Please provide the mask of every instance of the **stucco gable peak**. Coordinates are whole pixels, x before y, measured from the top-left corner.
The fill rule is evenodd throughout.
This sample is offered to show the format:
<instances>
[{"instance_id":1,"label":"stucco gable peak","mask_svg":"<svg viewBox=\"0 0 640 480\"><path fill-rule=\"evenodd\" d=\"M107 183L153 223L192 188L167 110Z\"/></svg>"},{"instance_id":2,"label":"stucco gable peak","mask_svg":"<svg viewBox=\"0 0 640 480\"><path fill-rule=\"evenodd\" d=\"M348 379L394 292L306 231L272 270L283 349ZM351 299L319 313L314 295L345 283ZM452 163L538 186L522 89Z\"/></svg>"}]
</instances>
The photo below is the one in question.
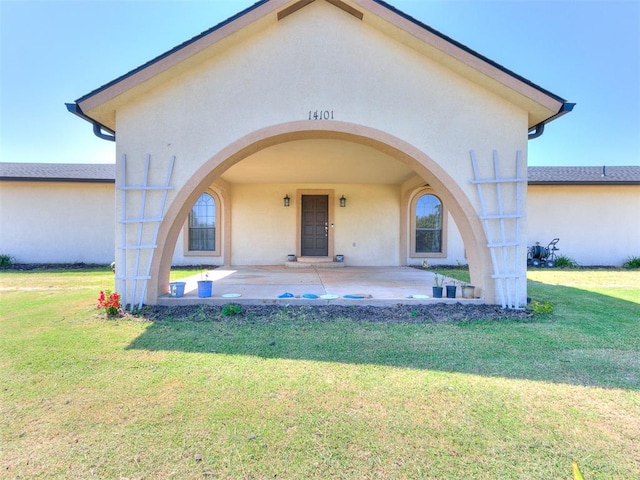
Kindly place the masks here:
<instances>
[{"instance_id":1,"label":"stucco gable peak","mask_svg":"<svg viewBox=\"0 0 640 480\"><path fill-rule=\"evenodd\" d=\"M169 78L179 65L183 69L195 64L210 47L222 48L233 43L233 37L241 38L244 32L249 35L278 22L293 14L299 15L312 10L304 7L317 2L331 4L410 47L430 56L458 73L468 77L520 106L530 114L530 128L556 117L566 103L564 99L540 87L396 8L382 0L260 0L242 11L127 73L79 98L71 111L86 120L96 123L103 128L115 132L115 112L118 103L113 101L120 97L120 101L142 88L149 88Z\"/></svg>"},{"instance_id":2,"label":"stucco gable peak","mask_svg":"<svg viewBox=\"0 0 640 480\"><path fill-rule=\"evenodd\" d=\"M298 1L287 7L279 11L277 15L278 21L283 19L316 1L317 0L298 0ZM361 11L349 5L341 0L324 0L327 2L360 20L363 20L364 15Z\"/></svg>"}]
</instances>

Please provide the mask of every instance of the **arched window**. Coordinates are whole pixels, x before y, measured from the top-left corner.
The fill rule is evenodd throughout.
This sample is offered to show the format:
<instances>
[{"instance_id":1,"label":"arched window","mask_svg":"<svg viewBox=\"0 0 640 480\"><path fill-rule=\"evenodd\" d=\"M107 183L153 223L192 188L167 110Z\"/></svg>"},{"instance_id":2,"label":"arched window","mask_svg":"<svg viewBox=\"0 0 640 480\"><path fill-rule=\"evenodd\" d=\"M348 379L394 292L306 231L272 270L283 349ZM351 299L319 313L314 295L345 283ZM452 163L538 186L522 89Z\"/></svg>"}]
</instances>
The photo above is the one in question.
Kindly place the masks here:
<instances>
[{"instance_id":1,"label":"arched window","mask_svg":"<svg viewBox=\"0 0 640 480\"><path fill-rule=\"evenodd\" d=\"M439 198L431 194L424 194L418 198L415 204L415 253L438 253L442 252L443 225L443 212L442 203Z\"/></svg>"},{"instance_id":2,"label":"arched window","mask_svg":"<svg viewBox=\"0 0 640 480\"><path fill-rule=\"evenodd\" d=\"M189 251L216 251L216 204L214 198L209 194L203 193L198 199L192 208L189 217L188 240Z\"/></svg>"}]
</instances>

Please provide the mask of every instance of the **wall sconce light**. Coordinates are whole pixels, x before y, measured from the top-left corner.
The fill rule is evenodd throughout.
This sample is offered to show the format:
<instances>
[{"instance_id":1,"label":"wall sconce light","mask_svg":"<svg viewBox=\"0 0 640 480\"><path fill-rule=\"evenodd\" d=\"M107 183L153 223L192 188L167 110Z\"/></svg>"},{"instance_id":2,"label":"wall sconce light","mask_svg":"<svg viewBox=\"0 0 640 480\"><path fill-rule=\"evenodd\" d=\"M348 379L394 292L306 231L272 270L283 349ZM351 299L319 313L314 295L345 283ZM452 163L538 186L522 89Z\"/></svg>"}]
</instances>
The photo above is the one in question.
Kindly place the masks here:
<instances>
[{"instance_id":1,"label":"wall sconce light","mask_svg":"<svg viewBox=\"0 0 640 480\"><path fill-rule=\"evenodd\" d=\"M340 207L345 207L347 199L342 195L339 200Z\"/></svg>"},{"instance_id":2,"label":"wall sconce light","mask_svg":"<svg viewBox=\"0 0 640 480\"><path fill-rule=\"evenodd\" d=\"M287 193L283 199L284 207L289 207L290 205L290 198Z\"/></svg>"}]
</instances>

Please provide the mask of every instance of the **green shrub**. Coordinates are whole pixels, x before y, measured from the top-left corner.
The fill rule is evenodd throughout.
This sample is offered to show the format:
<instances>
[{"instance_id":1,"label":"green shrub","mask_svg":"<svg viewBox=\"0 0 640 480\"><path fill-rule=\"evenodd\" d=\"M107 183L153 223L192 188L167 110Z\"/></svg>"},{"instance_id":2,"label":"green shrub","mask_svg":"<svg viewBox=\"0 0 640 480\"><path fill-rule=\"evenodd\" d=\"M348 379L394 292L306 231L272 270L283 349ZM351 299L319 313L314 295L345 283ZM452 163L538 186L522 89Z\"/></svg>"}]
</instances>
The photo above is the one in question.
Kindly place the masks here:
<instances>
[{"instance_id":1,"label":"green shrub","mask_svg":"<svg viewBox=\"0 0 640 480\"><path fill-rule=\"evenodd\" d=\"M548 315L552 313L554 309L554 305L549 302L542 302L534 300L530 305L531 310L534 315Z\"/></svg>"},{"instance_id":2,"label":"green shrub","mask_svg":"<svg viewBox=\"0 0 640 480\"><path fill-rule=\"evenodd\" d=\"M640 259L639 255L634 257L630 257L623 263L623 267L625 268L634 269L639 269L640 267Z\"/></svg>"},{"instance_id":3,"label":"green shrub","mask_svg":"<svg viewBox=\"0 0 640 480\"><path fill-rule=\"evenodd\" d=\"M556 257L555 264L556 262L556 267L565 268L574 268L578 267L578 263L573 259L569 257L564 255L559 255L561 256Z\"/></svg>"},{"instance_id":4,"label":"green shrub","mask_svg":"<svg viewBox=\"0 0 640 480\"><path fill-rule=\"evenodd\" d=\"M0 267L7 267L11 266L14 262L14 258L9 255L5 254L0 254Z\"/></svg>"},{"instance_id":5,"label":"green shrub","mask_svg":"<svg viewBox=\"0 0 640 480\"><path fill-rule=\"evenodd\" d=\"M242 308L240 305L234 304L228 304L223 307L221 312L222 316L233 316L238 315L242 313Z\"/></svg>"}]
</instances>

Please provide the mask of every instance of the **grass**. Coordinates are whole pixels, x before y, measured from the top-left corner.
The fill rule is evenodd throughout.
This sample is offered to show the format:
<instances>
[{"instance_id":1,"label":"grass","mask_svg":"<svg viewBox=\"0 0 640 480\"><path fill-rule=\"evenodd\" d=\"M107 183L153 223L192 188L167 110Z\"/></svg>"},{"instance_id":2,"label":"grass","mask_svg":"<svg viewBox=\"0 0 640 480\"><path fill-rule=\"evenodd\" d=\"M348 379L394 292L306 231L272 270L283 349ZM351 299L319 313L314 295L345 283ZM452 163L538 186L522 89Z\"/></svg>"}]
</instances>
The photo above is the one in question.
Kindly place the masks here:
<instances>
[{"instance_id":1,"label":"grass","mask_svg":"<svg viewBox=\"0 0 640 480\"><path fill-rule=\"evenodd\" d=\"M537 270L529 272L529 293L536 301L552 303L554 312L525 321L406 324L356 322L348 318L332 322L313 321L284 312L271 319L240 315L190 321L129 319L107 320L95 310L98 291L113 286L113 275L107 271L0 272L0 478L234 478L337 478L348 479L386 478L569 479L572 460L577 460L587 480L640 478L640 271ZM466 271L451 270L445 273L465 281Z\"/></svg>"},{"instance_id":2,"label":"grass","mask_svg":"<svg viewBox=\"0 0 640 480\"><path fill-rule=\"evenodd\" d=\"M203 275L207 270L218 268L214 266L202 265L200 266L187 266L173 267L170 273L170 281L176 281L196 275Z\"/></svg>"}]
</instances>

